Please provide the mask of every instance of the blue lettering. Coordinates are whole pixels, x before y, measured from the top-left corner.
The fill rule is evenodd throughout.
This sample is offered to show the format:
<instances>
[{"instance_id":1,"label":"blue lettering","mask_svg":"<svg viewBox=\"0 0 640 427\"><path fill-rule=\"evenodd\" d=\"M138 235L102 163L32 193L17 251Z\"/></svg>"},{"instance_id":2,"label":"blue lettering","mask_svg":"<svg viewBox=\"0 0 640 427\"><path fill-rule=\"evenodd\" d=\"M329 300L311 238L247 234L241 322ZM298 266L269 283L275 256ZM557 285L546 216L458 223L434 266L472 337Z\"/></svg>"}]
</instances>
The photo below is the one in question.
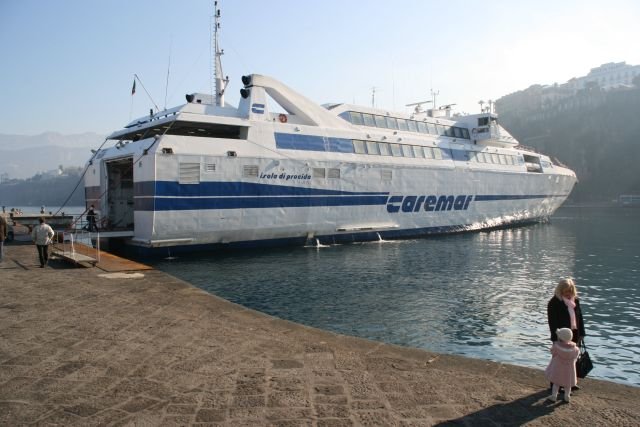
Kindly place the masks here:
<instances>
[{"instance_id":1,"label":"blue lettering","mask_svg":"<svg viewBox=\"0 0 640 427\"><path fill-rule=\"evenodd\" d=\"M400 206L393 205L393 203L398 203L402 201L403 197L404 196L392 196L388 199L387 206L387 211L390 213L396 213L400 210Z\"/></svg>"},{"instance_id":2,"label":"blue lettering","mask_svg":"<svg viewBox=\"0 0 640 427\"><path fill-rule=\"evenodd\" d=\"M436 196L430 195L431 196L427 196L425 203L425 211L434 211L435 209L435 204L437 199Z\"/></svg>"},{"instance_id":3,"label":"blue lettering","mask_svg":"<svg viewBox=\"0 0 640 427\"><path fill-rule=\"evenodd\" d=\"M455 199L453 206L455 210L463 210L464 208L465 203L466 199L466 196L462 195L461 196L457 196Z\"/></svg>"},{"instance_id":4,"label":"blue lettering","mask_svg":"<svg viewBox=\"0 0 640 427\"><path fill-rule=\"evenodd\" d=\"M406 196L403 201L402 206L402 211L405 212L413 212L417 196Z\"/></svg>"},{"instance_id":5,"label":"blue lettering","mask_svg":"<svg viewBox=\"0 0 640 427\"><path fill-rule=\"evenodd\" d=\"M463 210L467 210L469 205L473 198L473 196L471 195L469 196L468 196L464 205Z\"/></svg>"},{"instance_id":6,"label":"blue lettering","mask_svg":"<svg viewBox=\"0 0 640 427\"><path fill-rule=\"evenodd\" d=\"M452 206L453 206L454 198L453 196L444 196L444 195L439 197L436 206L435 210L438 211L451 210Z\"/></svg>"},{"instance_id":7,"label":"blue lettering","mask_svg":"<svg viewBox=\"0 0 640 427\"><path fill-rule=\"evenodd\" d=\"M463 210L467 210L474 197L473 195L442 195L438 196L434 195L412 195L406 196L397 195L388 197L387 204L387 211L390 213L396 213L400 211L410 213L415 212L419 212L424 205L424 211L430 212L437 211ZM311 178L307 176L287 176L287 179L300 179Z\"/></svg>"}]
</instances>

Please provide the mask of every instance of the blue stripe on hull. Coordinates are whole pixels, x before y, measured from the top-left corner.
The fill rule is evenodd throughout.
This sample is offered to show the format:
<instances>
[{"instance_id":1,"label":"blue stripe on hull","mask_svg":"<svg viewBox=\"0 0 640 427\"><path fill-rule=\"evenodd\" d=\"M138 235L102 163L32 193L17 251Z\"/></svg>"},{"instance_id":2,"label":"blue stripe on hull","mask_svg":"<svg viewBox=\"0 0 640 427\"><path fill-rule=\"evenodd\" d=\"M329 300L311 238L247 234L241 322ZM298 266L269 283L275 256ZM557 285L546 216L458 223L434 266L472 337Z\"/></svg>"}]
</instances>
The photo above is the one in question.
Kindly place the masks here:
<instances>
[{"instance_id":1,"label":"blue stripe on hull","mask_svg":"<svg viewBox=\"0 0 640 427\"><path fill-rule=\"evenodd\" d=\"M154 211L232 209L250 209L273 208L339 206L382 206L388 203L388 194L381 195L354 195L332 196L285 196L277 197L273 196L249 197L238 196L230 197L137 197L134 200L134 210L139 211ZM474 197L474 202L537 199L565 197L567 195L479 195Z\"/></svg>"},{"instance_id":2,"label":"blue stripe on hull","mask_svg":"<svg viewBox=\"0 0 640 427\"><path fill-rule=\"evenodd\" d=\"M173 181L149 181L136 183L136 196L187 197L215 197L278 196L306 196L341 195L387 195L389 192L357 192L337 190L311 188L307 187L241 182L201 182L197 184L183 184Z\"/></svg>"},{"instance_id":3,"label":"blue stripe on hull","mask_svg":"<svg viewBox=\"0 0 640 427\"><path fill-rule=\"evenodd\" d=\"M145 210L166 211L173 210L198 210L221 209L249 209L272 208L305 207L336 206L354 206L381 205L385 204L387 200L387 195L381 196L339 196L317 197L249 197L219 198L155 198L155 209L142 209Z\"/></svg>"}]
</instances>

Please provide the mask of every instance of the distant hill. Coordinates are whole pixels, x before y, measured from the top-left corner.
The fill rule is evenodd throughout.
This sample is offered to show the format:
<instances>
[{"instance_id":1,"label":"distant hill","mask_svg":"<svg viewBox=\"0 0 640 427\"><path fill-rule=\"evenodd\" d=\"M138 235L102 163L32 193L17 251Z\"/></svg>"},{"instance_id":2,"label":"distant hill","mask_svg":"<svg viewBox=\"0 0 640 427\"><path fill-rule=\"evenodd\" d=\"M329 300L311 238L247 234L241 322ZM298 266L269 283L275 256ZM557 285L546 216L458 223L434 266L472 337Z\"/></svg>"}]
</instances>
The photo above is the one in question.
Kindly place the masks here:
<instances>
[{"instance_id":1,"label":"distant hill","mask_svg":"<svg viewBox=\"0 0 640 427\"><path fill-rule=\"evenodd\" d=\"M640 174L637 169L640 159L640 87L605 91L594 85L569 96L544 100L538 87L533 87L496 100L500 123L524 145L532 147L543 153L557 158L575 171L579 181L571 196L573 202L609 202L618 198L619 194L640 194Z\"/></svg>"},{"instance_id":2,"label":"distant hill","mask_svg":"<svg viewBox=\"0 0 640 427\"><path fill-rule=\"evenodd\" d=\"M93 133L87 133L71 135L64 135L52 132L32 136L0 134L0 176L12 179L23 179L31 177L39 173L56 169L61 165L65 167L83 166L91 154L90 149L98 147L104 140L104 136Z\"/></svg>"},{"instance_id":3,"label":"distant hill","mask_svg":"<svg viewBox=\"0 0 640 427\"><path fill-rule=\"evenodd\" d=\"M0 204L7 207L16 206L60 206L66 202L66 206L79 206L84 205L85 200L84 193L84 186L82 180L83 168L68 168L63 171L61 175L36 175L27 179L14 179L0 184Z\"/></svg>"}]
</instances>

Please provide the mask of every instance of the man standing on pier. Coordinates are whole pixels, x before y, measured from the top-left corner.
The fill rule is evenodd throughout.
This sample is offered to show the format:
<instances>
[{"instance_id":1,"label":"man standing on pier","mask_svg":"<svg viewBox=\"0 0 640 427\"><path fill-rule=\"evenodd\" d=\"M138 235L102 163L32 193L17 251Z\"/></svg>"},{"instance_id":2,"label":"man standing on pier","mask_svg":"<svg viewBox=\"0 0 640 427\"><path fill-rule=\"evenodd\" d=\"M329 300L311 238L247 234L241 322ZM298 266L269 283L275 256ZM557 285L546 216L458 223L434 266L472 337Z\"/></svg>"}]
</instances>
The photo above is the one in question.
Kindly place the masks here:
<instances>
[{"instance_id":1,"label":"man standing on pier","mask_svg":"<svg viewBox=\"0 0 640 427\"><path fill-rule=\"evenodd\" d=\"M35 243L37 247L40 263L40 267L43 268L47 265L48 261L48 246L51 242L54 235L53 229L47 224L45 222L44 218L40 217L39 220L39 225L35 227L32 232L32 239Z\"/></svg>"},{"instance_id":2,"label":"man standing on pier","mask_svg":"<svg viewBox=\"0 0 640 427\"><path fill-rule=\"evenodd\" d=\"M5 215L0 215L0 262L4 261L3 260L4 254L4 242L8 235L8 224L4 216ZM3 209L4 211L4 206Z\"/></svg>"}]
</instances>

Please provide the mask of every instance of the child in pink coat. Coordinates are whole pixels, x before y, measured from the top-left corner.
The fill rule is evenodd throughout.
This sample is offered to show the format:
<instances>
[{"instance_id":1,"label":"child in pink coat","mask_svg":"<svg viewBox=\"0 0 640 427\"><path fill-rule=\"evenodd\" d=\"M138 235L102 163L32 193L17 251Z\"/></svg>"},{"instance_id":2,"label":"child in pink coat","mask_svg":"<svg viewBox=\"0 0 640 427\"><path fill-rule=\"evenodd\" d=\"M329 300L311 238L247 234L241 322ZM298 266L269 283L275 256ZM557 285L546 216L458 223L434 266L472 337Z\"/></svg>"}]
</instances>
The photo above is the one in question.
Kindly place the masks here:
<instances>
[{"instance_id":1,"label":"child in pink coat","mask_svg":"<svg viewBox=\"0 0 640 427\"><path fill-rule=\"evenodd\" d=\"M577 378L575 364L579 354L579 349L574 342L571 341L573 336L571 329L567 328L562 328L555 331L559 341L554 342L551 348L552 358L548 366L545 371L545 376L552 384L552 393L548 400L556 402L560 386L564 388L564 402L570 402L571 387L577 385Z\"/></svg>"}]
</instances>

